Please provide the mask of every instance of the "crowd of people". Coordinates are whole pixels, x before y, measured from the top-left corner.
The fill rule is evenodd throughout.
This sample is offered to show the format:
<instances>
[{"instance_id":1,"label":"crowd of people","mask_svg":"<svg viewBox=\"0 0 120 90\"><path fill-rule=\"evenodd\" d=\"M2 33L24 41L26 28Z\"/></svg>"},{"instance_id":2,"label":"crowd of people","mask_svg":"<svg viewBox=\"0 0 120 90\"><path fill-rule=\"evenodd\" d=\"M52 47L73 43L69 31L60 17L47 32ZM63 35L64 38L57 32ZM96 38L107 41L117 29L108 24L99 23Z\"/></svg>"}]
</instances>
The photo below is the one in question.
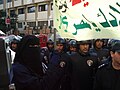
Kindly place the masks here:
<instances>
[{"instance_id":1,"label":"crowd of people","mask_svg":"<svg viewBox=\"0 0 120 90\"><path fill-rule=\"evenodd\" d=\"M15 57L12 64L12 72L13 74L11 83L15 83L16 90L120 90L120 42L119 40L115 40L97 39L91 40L77 41L73 39L69 40L69 41L65 39L59 37L56 41L56 46L54 46L54 42L50 39L47 41L46 48L41 48L39 38L33 35L26 35L19 41L15 41L17 45L16 49L12 49L16 52ZM12 42L11 45L13 44Z\"/></svg>"}]
</instances>

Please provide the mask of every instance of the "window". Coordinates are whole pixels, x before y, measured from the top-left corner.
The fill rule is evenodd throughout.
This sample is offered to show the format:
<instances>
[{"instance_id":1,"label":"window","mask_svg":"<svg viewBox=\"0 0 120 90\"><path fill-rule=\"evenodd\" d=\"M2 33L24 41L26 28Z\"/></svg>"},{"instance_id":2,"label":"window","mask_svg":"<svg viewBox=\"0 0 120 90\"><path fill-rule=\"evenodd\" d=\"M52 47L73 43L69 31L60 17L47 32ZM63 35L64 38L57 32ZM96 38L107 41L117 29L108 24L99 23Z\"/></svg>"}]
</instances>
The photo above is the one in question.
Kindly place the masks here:
<instances>
[{"instance_id":1,"label":"window","mask_svg":"<svg viewBox=\"0 0 120 90\"><path fill-rule=\"evenodd\" d=\"M11 2L13 0L7 0L7 2Z\"/></svg>"},{"instance_id":2,"label":"window","mask_svg":"<svg viewBox=\"0 0 120 90\"><path fill-rule=\"evenodd\" d=\"M48 9L48 5L46 4L44 5L39 5L38 9L40 13L42 11L47 11Z\"/></svg>"},{"instance_id":3,"label":"window","mask_svg":"<svg viewBox=\"0 0 120 90\"><path fill-rule=\"evenodd\" d=\"M53 3L51 3L51 10L53 10Z\"/></svg>"},{"instance_id":4,"label":"window","mask_svg":"<svg viewBox=\"0 0 120 90\"><path fill-rule=\"evenodd\" d=\"M48 21L39 21L38 24L38 26L45 26L46 25L47 26L48 25Z\"/></svg>"},{"instance_id":5,"label":"window","mask_svg":"<svg viewBox=\"0 0 120 90\"><path fill-rule=\"evenodd\" d=\"M53 20L50 21L50 26L53 26Z\"/></svg>"},{"instance_id":6,"label":"window","mask_svg":"<svg viewBox=\"0 0 120 90\"><path fill-rule=\"evenodd\" d=\"M24 14L24 8L20 8L19 10L18 8L18 14Z\"/></svg>"},{"instance_id":7,"label":"window","mask_svg":"<svg viewBox=\"0 0 120 90\"><path fill-rule=\"evenodd\" d=\"M30 26L28 27L35 27L36 26L36 22L29 22L26 24Z\"/></svg>"},{"instance_id":8,"label":"window","mask_svg":"<svg viewBox=\"0 0 120 90\"><path fill-rule=\"evenodd\" d=\"M14 17L15 14L15 10L10 10L10 16L13 17Z\"/></svg>"},{"instance_id":9,"label":"window","mask_svg":"<svg viewBox=\"0 0 120 90\"><path fill-rule=\"evenodd\" d=\"M20 23L18 23L18 28L22 28L22 22Z\"/></svg>"},{"instance_id":10,"label":"window","mask_svg":"<svg viewBox=\"0 0 120 90\"><path fill-rule=\"evenodd\" d=\"M32 13L35 12L35 7L33 5L32 7L28 7L28 13Z\"/></svg>"},{"instance_id":11,"label":"window","mask_svg":"<svg viewBox=\"0 0 120 90\"><path fill-rule=\"evenodd\" d=\"M3 0L0 0L0 4L3 4Z\"/></svg>"},{"instance_id":12,"label":"window","mask_svg":"<svg viewBox=\"0 0 120 90\"><path fill-rule=\"evenodd\" d=\"M0 17L6 17L6 11L4 10L0 10Z\"/></svg>"}]
</instances>

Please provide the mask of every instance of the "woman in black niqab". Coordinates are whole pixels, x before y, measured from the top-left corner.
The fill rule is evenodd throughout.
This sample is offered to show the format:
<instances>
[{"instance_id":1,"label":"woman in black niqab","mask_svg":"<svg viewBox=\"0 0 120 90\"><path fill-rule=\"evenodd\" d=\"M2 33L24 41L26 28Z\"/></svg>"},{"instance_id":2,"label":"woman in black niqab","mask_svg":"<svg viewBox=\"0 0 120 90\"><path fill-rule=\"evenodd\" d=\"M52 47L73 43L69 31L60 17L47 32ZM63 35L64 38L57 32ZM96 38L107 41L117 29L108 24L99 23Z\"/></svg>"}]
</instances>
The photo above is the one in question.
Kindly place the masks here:
<instances>
[{"instance_id":1,"label":"woman in black niqab","mask_svg":"<svg viewBox=\"0 0 120 90\"><path fill-rule=\"evenodd\" d=\"M23 37L18 45L18 47L14 61L15 64L17 62L23 65L34 73L40 76L43 76L42 63L41 64L40 53L40 45L39 38L35 37L37 36L30 35L26 35L28 36Z\"/></svg>"}]
</instances>

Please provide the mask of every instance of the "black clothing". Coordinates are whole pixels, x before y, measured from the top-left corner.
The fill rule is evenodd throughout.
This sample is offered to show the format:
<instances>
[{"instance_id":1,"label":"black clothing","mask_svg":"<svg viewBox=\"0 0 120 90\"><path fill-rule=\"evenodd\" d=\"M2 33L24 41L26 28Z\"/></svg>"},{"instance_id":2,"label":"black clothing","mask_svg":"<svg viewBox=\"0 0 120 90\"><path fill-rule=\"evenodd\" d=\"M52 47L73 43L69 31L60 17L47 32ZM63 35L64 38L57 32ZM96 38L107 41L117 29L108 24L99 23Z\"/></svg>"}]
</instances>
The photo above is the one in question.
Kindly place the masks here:
<instances>
[{"instance_id":1,"label":"black clothing","mask_svg":"<svg viewBox=\"0 0 120 90\"><path fill-rule=\"evenodd\" d=\"M77 52L69 51L65 52L70 56L71 55Z\"/></svg>"},{"instance_id":2,"label":"black clothing","mask_svg":"<svg viewBox=\"0 0 120 90\"><path fill-rule=\"evenodd\" d=\"M60 81L60 79L63 74L63 69L58 67L57 69L54 65L50 65L48 70L44 76L40 76L33 72L32 70L25 66L21 64L16 62L16 63L13 64L13 76L14 74L13 79L13 83L15 83L16 90L53 90L53 88L56 84L56 83Z\"/></svg>"},{"instance_id":3,"label":"black clothing","mask_svg":"<svg viewBox=\"0 0 120 90\"><path fill-rule=\"evenodd\" d=\"M41 50L40 51L42 52L40 52L42 57L42 62L46 65L48 66L49 63L51 58L54 51L54 49L48 49L47 47L45 48L41 48Z\"/></svg>"},{"instance_id":4,"label":"black clothing","mask_svg":"<svg viewBox=\"0 0 120 90\"><path fill-rule=\"evenodd\" d=\"M98 50L94 48L91 48L90 51L92 53L96 53L99 61L101 64L102 60L103 60L109 57L110 55L109 50L107 49L103 49L103 48Z\"/></svg>"},{"instance_id":5,"label":"black clothing","mask_svg":"<svg viewBox=\"0 0 120 90\"><path fill-rule=\"evenodd\" d=\"M20 62L19 63L24 65L28 67L37 74L41 76L43 75L42 66L40 58L40 47L34 47L34 45L40 45L39 41L39 37L38 39L37 37L32 35L28 35L28 36L23 37L18 45L18 48L15 56L14 63L16 62Z\"/></svg>"},{"instance_id":6,"label":"black clothing","mask_svg":"<svg viewBox=\"0 0 120 90\"><path fill-rule=\"evenodd\" d=\"M70 73L69 75L70 68L69 70L69 64L68 63L70 62L67 62L71 59L70 58L67 53L63 52L65 51L59 52L57 52L56 49L53 53L53 54L50 61L55 64L60 63L58 62L62 61L66 62L65 67L65 72L60 81L61 82L57 82L56 85L53 90L71 90L70 83L70 77L69 79L70 75L69 77Z\"/></svg>"},{"instance_id":7,"label":"black clothing","mask_svg":"<svg viewBox=\"0 0 120 90\"><path fill-rule=\"evenodd\" d=\"M71 60L72 58L71 63L72 67L71 72L71 82L72 90L92 90L93 88L93 80L95 72L96 69L98 65L97 64L97 58L93 55L89 53L88 53L85 55L84 55L80 53L76 53L72 55L71 56Z\"/></svg>"},{"instance_id":8,"label":"black clothing","mask_svg":"<svg viewBox=\"0 0 120 90\"><path fill-rule=\"evenodd\" d=\"M94 84L94 90L120 90L120 70L116 70L112 67L112 63L111 60L107 60L110 61L109 63L104 65L104 66L99 68L96 74L96 76Z\"/></svg>"},{"instance_id":9,"label":"black clothing","mask_svg":"<svg viewBox=\"0 0 120 90\"><path fill-rule=\"evenodd\" d=\"M61 78L64 73L64 69L58 64L50 64L48 68L48 69L44 75L42 65L41 61L40 56L40 54L39 39L36 37L32 35L28 35L28 36L23 37L20 42L18 46L18 47L15 58L13 66L13 81L11 82L15 83L16 90L53 90L53 88L56 84L56 83L60 81Z\"/></svg>"}]
</instances>

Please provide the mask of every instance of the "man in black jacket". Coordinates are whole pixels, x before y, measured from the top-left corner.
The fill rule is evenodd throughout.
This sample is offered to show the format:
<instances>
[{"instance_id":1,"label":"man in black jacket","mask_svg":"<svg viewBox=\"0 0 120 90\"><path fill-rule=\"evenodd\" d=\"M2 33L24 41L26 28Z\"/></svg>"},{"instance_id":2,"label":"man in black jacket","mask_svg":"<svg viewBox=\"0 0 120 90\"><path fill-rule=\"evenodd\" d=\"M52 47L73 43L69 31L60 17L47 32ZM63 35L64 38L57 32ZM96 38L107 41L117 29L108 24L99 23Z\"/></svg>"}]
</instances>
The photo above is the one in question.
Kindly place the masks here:
<instances>
[{"instance_id":1,"label":"man in black jacket","mask_svg":"<svg viewBox=\"0 0 120 90\"><path fill-rule=\"evenodd\" d=\"M120 42L116 42L112 47L111 51L110 52L111 57L108 59L108 61L100 66L97 72L94 85L94 90L120 90Z\"/></svg>"},{"instance_id":2,"label":"man in black jacket","mask_svg":"<svg viewBox=\"0 0 120 90\"><path fill-rule=\"evenodd\" d=\"M57 61L62 61L67 62L65 66L65 72L63 76L62 77L59 81L59 82L56 83L56 87L55 85L54 88L51 90L70 90L71 86L70 88L70 81L68 72L66 72L66 71L70 70L66 67L69 67L67 63L69 62L67 61L71 59L70 58L68 54L66 52L66 41L64 39L60 38L59 37L56 41L56 48L53 53L51 57L50 62L51 64L51 62L56 64L59 62ZM64 63L60 63L60 64L64 66Z\"/></svg>"},{"instance_id":3,"label":"man in black jacket","mask_svg":"<svg viewBox=\"0 0 120 90\"><path fill-rule=\"evenodd\" d=\"M93 80L95 72L96 69L98 64L96 54L92 53L89 53L89 49L91 41L87 40L88 41L79 41L77 42L79 50L79 51L71 55L71 60L72 58L71 63L71 69L72 67L71 72L71 82L72 90L92 90L93 88Z\"/></svg>"},{"instance_id":4,"label":"man in black jacket","mask_svg":"<svg viewBox=\"0 0 120 90\"><path fill-rule=\"evenodd\" d=\"M104 40L102 39L95 39L93 43L93 48L90 49L90 51L96 53L99 61L100 63L100 64L106 60L109 56L109 50L104 48L103 49L104 44Z\"/></svg>"}]
</instances>

